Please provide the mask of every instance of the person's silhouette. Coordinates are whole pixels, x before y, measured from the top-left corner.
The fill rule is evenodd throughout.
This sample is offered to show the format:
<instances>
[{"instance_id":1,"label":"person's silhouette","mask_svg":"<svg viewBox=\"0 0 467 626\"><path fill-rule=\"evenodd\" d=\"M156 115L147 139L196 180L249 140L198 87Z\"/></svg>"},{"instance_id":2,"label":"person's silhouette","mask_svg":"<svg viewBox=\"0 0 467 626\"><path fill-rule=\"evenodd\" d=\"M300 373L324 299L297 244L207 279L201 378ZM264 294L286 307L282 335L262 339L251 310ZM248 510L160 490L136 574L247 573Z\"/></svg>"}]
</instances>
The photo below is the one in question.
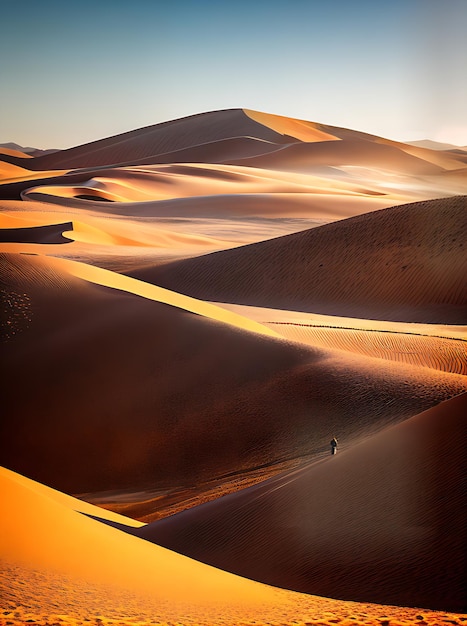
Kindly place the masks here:
<instances>
[{"instance_id":1,"label":"person's silhouette","mask_svg":"<svg viewBox=\"0 0 467 626\"><path fill-rule=\"evenodd\" d=\"M331 448L331 454L334 455L335 455L337 451L338 443L337 439L335 437L331 440L330 444Z\"/></svg>"}]
</instances>

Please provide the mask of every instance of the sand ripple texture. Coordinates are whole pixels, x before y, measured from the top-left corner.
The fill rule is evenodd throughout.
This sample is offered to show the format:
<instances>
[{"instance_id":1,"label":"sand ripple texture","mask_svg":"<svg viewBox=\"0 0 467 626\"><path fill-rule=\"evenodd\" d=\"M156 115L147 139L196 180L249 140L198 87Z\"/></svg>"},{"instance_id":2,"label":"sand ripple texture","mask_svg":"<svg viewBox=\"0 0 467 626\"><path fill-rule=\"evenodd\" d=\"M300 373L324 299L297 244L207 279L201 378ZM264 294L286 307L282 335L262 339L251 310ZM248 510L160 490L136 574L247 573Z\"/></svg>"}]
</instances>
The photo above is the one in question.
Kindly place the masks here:
<instances>
[{"instance_id":1,"label":"sand ripple texture","mask_svg":"<svg viewBox=\"0 0 467 626\"><path fill-rule=\"evenodd\" d=\"M460 626L467 622L467 615L436 611L340 601L282 591L277 592L282 601L281 608L266 606L254 614L243 612L241 607L230 608L196 604L155 601L123 589L91 585L85 580L69 579L65 576L42 571L29 570L2 562L0 572L0 589L2 600L0 626L25 626L30 623L39 626L252 626L330 626L336 624L343 626L441 626L452 624Z\"/></svg>"}]
</instances>

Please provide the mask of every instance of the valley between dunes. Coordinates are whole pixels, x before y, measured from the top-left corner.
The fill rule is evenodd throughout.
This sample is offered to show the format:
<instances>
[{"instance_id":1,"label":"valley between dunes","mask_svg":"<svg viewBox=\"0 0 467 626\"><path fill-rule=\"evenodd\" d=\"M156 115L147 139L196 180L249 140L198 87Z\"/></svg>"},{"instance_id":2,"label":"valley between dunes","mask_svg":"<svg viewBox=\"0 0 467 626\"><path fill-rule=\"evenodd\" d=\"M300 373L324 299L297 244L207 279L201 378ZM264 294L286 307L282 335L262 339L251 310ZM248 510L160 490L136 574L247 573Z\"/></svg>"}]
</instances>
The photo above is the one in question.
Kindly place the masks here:
<instances>
[{"instance_id":1,"label":"valley between dunes","mask_svg":"<svg viewBox=\"0 0 467 626\"><path fill-rule=\"evenodd\" d=\"M465 543L465 419L467 382L467 153L461 150L433 150L321 124L240 109L194 115L64 150L30 154L0 146L0 249L2 418L0 425L0 480L4 514L0 523L0 624L284 624L358 625L461 624L467 621ZM338 437L338 455L330 456L330 438Z\"/></svg>"}]
</instances>

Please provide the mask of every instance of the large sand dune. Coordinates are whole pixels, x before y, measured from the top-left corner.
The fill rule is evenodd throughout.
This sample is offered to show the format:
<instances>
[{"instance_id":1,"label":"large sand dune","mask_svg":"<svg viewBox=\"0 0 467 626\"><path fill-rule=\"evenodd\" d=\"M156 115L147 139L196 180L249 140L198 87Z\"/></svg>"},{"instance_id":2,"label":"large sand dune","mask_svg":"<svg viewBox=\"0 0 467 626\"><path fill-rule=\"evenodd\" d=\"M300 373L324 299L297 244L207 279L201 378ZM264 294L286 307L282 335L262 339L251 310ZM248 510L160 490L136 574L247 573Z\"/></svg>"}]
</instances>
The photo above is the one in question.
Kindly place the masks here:
<instances>
[{"instance_id":1,"label":"large sand dune","mask_svg":"<svg viewBox=\"0 0 467 626\"><path fill-rule=\"evenodd\" d=\"M400 605L423 606L460 611L466 611L465 585L466 495L462 487L462 477L466 471L463 449L466 432L465 421L467 395L463 394L378 435L365 438L357 445L348 448L344 439L337 455L276 477L256 486L143 527L135 532L140 536L197 559L263 582L320 595Z\"/></svg>"},{"instance_id":2,"label":"large sand dune","mask_svg":"<svg viewBox=\"0 0 467 626\"><path fill-rule=\"evenodd\" d=\"M0 523L3 530L1 586L7 605L0 622L79 623L86 619L131 623L297 623L436 624L454 616L312 599L260 587L261 608L250 594L252 583L207 569L82 515L87 513L119 526L140 524L112 516L112 508L148 522L211 500L209 507L191 512L202 527L200 511L216 511L212 538L234 530L239 544L200 542L198 547L232 563L246 551L254 558L254 574L284 575L278 584L316 583L319 594L459 609L463 602L458 582L461 563L456 552L446 585L434 570L445 565L434 542L437 536L446 555L463 536L456 506L442 498L441 486L457 491L456 467L438 454L419 451L410 466L405 443L397 451L392 432L411 443L415 433L430 451L439 431L420 429L417 414L467 391L465 257L467 173L465 152L404 144L352 130L238 108L195 115L62 150L24 152L12 144L0 149L0 322L2 397L0 462L12 470L101 505L100 512L12 474L1 474L1 488L11 501ZM246 505L227 520L222 497L285 472L290 473L237 496ZM328 442L335 433L346 447L329 465ZM447 417L439 448L443 452L458 421ZM341 567L339 577L326 549L331 543ZM191 537L182 522L179 540L191 550ZM352 568L353 545L362 547L359 568ZM300 557L312 546L317 571ZM322 489L329 477L338 500ZM393 508L385 514L380 487ZM374 597L367 582L375 571ZM368 490L368 503L359 491L357 483ZM442 516L452 539L443 534ZM412 566L417 586L409 584ZM423 567L415 569L417 550ZM171 587L178 570L180 586ZM207 599L219 593L219 605ZM430 599L425 591L438 584Z\"/></svg>"},{"instance_id":3,"label":"large sand dune","mask_svg":"<svg viewBox=\"0 0 467 626\"><path fill-rule=\"evenodd\" d=\"M2 557L0 564L0 585L2 604L0 623L20 626L26 623L47 624L56 623L75 624L86 623L105 624L166 625L175 623L203 625L224 624L322 624L343 623L380 625L383 620L394 619L400 624L415 624L422 615L425 624L435 625L441 620L457 616L439 612L344 602L294 593L259 584L213 568L121 532L89 517L91 511L103 518L102 511L87 504L87 515L83 515L83 503L0 467L0 484L4 510L9 512L0 519L0 545Z\"/></svg>"},{"instance_id":4,"label":"large sand dune","mask_svg":"<svg viewBox=\"0 0 467 626\"><path fill-rule=\"evenodd\" d=\"M402 419L466 389L464 376L286 342L273 330L225 310L88 266L32 256L14 255L3 257L2 283L10 285L4 301L17 303L5 309L2 380L4 384L3 404L6 418L2 422L2 464L68 491L79 492L133 486L190 484L199 479L321 452L334 428L350 439ZM20 391L26 376L28 393Z\"/></svg>"},{"instance_id":5,"label":"large sand dune","mask_svg":"<svg viewBox=\"0 0 467 626\"><path fill-rule=\"evenodd\" d=\"M465 279L467 272L467 197L458 197L410 204L372 213L269 241L201 257L135 273L137 277L204 299L352 317L418 322L462 324L466 322L467 293Z\"/></svg>"}]
</instances>

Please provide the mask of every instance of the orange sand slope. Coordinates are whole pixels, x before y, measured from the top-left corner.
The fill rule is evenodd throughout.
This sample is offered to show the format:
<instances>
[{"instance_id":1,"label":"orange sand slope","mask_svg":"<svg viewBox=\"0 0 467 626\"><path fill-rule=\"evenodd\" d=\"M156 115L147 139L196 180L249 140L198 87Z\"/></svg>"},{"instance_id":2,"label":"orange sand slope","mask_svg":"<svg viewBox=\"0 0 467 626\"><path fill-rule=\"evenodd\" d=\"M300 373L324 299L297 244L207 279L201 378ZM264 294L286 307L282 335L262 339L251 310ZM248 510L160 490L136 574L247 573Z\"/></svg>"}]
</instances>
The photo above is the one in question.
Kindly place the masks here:
<instances>
[{"instance_id":1,"label":"orange sand slope","mask_svg":"<svg viewBox=\"0 0 467 626\"><path fill-rule=\"evenodd\" d=\"M158 268L133 272L134 276L202 299L352 317L414 322L464 324L466 320L467 292L465 277L467 273L467 196L410 204L370 213L273 240L174 263Z\"/></svg>"},{"instance_id":2,"label":"orange sand slope","mask_svg":"<svg viewBox=\"0 0 467 626\"><path fill-rule=\"evenodd\" d=\"M466 496L461 483L466 470L463 452L466 430L467 393L421 414L348 448L345 441L338 454L276 477L256 486L137 529L135 534L181 553L250 578L291 589L346 599L466 611L465 584L466 566L464 548L467 537L465 522Z\"/></svg>"},{"instance_id":3,"label":"orange sand slope","mask_svg":"<svg viewBox=\"0 0 467 626\"><path fill-rule=\"evenodd\" d=\"M381 623L380 619L400 619L392 623L406 624L415 623L420 610L341 602L274 589L215 569L116 530L81 513L82 503L0 467L0 486L4 509L9 512L0 519L0 585L3 604L2 623L18 624L30 621L40 624L56 622L73 624L85 621L127 624L164 624L175 622L185 624L261 624L318 623L317 615L328 623L338 618L356 624ZM453 615L421 611L426 623L435 624L435 619L457 617Z\"/></svg>"},{"instance_id":4,"label":"orange sand slope","mask_svg":"<svg viewBox=\"0 0 467 626\"><path fill-rule=\"evenodd\" d=\"M290 342L258 323L210 305L101 269L58 259L14 254L1 257L4 310L2 375L4 418L1 425L2 464L59 488L76 493L118 488L157 485L163 488L190 484L204 478L322 452L331 430L337 429L348 441L401 420L467 389L466 376ZM26 381L29 393L21 392Z\"/></svg>"},{"instance_id":5,"label":"orange sand slope","mask_svg":"<svg viewBox=\"0 0 467 626\"><path fill-rule=\"evenodd\" d=\"M358 354L460 374L467 375L467 326L457 326L441 324L421 324L380 321L341 317L221 303L221 307L238 313L274 330L282 337L318 348L343 350Z\"/></svg>"}]
</instances>

